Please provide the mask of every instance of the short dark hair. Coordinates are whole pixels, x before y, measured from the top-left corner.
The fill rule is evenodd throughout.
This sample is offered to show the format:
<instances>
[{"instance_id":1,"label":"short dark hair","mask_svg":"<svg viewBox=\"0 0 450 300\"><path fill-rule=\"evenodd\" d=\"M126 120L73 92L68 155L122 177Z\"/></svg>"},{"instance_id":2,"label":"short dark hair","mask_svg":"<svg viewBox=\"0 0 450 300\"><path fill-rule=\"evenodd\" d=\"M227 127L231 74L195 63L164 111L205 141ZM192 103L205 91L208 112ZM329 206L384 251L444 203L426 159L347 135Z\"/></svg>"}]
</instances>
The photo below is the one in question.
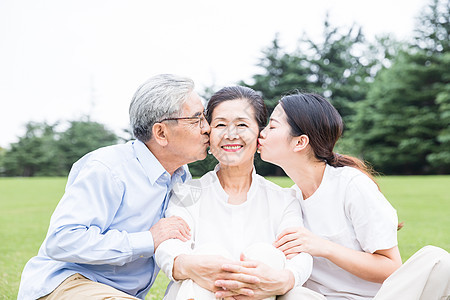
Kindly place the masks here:
<instances>
[{"instance_id":1,"label":"short dark hair","mask_svg":"<svg viewBox=\"0 0 450 300\"><path fill-rule=\"evenodd\" d=\"M232 100L245 99L250 105L254 109L255 115L256 120L260 131L267 125L268 114L266 106L261 96L257 92L250 88L242 86L228 86L230 87L225 87L218 91L212 96L207 105L206 114L207 121L211 124L212 115L214 110L219 104L223 102Z\"/></svg>"}]
</instances>

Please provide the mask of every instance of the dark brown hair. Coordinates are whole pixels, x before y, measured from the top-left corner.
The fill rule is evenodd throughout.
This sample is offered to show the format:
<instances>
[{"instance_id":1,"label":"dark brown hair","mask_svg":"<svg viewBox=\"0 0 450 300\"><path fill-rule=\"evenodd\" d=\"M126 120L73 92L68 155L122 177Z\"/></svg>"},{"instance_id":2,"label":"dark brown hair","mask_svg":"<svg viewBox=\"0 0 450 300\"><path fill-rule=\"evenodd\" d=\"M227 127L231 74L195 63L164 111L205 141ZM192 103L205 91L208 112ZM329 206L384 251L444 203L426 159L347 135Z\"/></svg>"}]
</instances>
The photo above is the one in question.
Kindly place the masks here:
<instances>
[{"instance_id":1,"label":"dark brown hair","mask_svg":"<svg viewBox=\"0 0 450 300\"><path fill-rule=\"evenodd\" d=\"M309 142L316 158L324 161L331 166L336 167L350 166L358 169L374 180L375 171L358 158L345 155L338 154L333 151L335 144L341 136L343 131L343 122L341 117L337 110L324 98L318 94L306 93L298 93L284 97L279 101L282 107L287 116L287 121L291 129L291 136L299 136L304 134L309 137Z\"/></svg>"},{"instance_id":2,"label":"dark brown hair","mask_svg":"<svg viewBox=\"0 0 450 300\"><path fill-rule=\"evenodd\" d=\"M208 102L206 112L206 116L208 123L211 123L212 115L215 108L221 103L225 101L244 99L247 101L254 110L257 123L260 131L265 127L267 123L268 115L267 109L263 100L261 96L257 92L250 88L241 86L232 86L228 87L225 87L215 93ZM244 106L242 110L246 109Z\"/></svg>"}]
</instances>

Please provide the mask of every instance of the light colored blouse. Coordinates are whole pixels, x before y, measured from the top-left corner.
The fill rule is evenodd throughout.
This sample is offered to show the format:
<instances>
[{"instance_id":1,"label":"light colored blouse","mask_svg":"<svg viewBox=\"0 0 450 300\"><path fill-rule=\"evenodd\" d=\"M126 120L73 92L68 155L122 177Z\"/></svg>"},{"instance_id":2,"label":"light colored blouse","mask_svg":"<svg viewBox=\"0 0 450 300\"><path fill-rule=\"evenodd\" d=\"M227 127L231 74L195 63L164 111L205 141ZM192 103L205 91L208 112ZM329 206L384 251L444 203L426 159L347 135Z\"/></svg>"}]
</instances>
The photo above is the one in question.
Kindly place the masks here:
<instances>
[{"instance_id":1,"label":"light colored blouse","mask_svg":"<svg viewBox=\"0 0 450 300\"><path fill-rule=\"evenodd\" d=\"M352 167L333 167L327 164L321 184L314 194L305 200L302 200L302 194L298 187L294 186L298 193L303 213L304 226L318 236L354 250L372 253L378 250L389 249L397 245L397 227L398 221L396 211L386 199L372 180L362 172ZM319 257L314 257L314 266L310 279L306 282L305 286L322 294L331 300L346 299L360 300L365 299L372 299L380 288L381 284L364 280L344 270L325 258Z\"/></svg>"},{"instance_id":2,"label":"light colored blouse","mask_svg":"<svg viewBox=\"0 0 450 300\"><path fill-rule=\"evenodd\" d=\"M174 259L179 255L192 253L193 249L205 244L214 244L227 250L231 255L233 259L239 260L240 254L249 246L255 243L260 242L272 244L280 233L286 228L303 226L302 217L299 201L295 198L295 191L287 188L282 188L252 171L252 182L245 202L238 205L228 204L228 196L222 187L216 174L221 166L217 165L214 171L209 172L199 179L194 179L182 184L175 184L165 217L176 215L184 219L190 227L192 237L188 242L183 242L177 239L171 239L164 242L158 247L155 255L157 263L169 279L173 280L172 273ZM286 261L286 268L292 271L295 278L296 286L304 283L310 275L312 267L312 257L306 253L302 253Z\"/></svg>"}]
</instances>

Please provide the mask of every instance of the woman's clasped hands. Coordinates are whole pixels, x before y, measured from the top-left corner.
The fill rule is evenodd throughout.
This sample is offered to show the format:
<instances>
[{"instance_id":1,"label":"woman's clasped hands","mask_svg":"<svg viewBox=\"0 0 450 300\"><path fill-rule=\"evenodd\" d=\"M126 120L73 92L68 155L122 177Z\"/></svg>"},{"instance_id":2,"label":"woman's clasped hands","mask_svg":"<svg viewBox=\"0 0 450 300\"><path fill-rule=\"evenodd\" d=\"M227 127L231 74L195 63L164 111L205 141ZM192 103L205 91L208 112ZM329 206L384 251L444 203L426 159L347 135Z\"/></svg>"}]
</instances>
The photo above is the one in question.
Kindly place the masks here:
<instances>
[{"instance_id":1,"label":"woman's clasped hands","mask_svg":"<svg viewBox=\"0 0 450 300\"><path fill-rule=\"evenodd\" d=\"M214 285L220 289L215 294L216 298L235 299L264 299L274 295L281 295L285 293L293 287L295 282L294 276L290 270L277 270L261 262L248 259L241 253L241 261L237 263L228 263L222 265L222 271L228 272L223 279L216 280Z\"/></svg>"}]
</instances>

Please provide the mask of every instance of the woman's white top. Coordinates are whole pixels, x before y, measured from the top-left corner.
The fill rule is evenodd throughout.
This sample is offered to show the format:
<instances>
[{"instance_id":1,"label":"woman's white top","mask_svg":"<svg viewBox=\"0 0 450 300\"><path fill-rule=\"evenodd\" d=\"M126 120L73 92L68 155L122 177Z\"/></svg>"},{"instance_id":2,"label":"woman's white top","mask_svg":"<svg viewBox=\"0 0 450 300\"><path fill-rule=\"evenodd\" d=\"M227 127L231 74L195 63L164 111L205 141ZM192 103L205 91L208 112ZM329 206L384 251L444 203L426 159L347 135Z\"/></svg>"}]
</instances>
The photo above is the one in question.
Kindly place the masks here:
<instances>
[{"instance_id":1,"label":"woman's white top","mask_svg":"<svg viewBox=\"0 0 450 300\"><path fill-rule=\"evenodd\" d=\"M245 202L238 205L229 204L227 195L220 183L216 173L219 169L219 164L215 170L207 173L199 179L193 179L183 184L175 184L166 213L166 217L179 216L187 222L191 230L191 239L185 243L177 239L170 239L160 244L155 253L156 262L169 279L173 280L172 273L174 259L181 254L189 254L197 247L207 244L214 244L225 249L231 254L231 258L238 261L242 252L250 245L260 242L272 244L280 233L286 228L303 226L300 205L293 189L282 188L258 175L252 170L252 182ZM308 254L302 253L286 261L286 268L293 272L297 285L303 284L310 275L312 267L312 257Z\"/></svg>"},{"instance_id":2,"label":"woman's white top","mask_svg":"<svg viewBox=\"0 0 450 300\"><path fill-rule=\"evenodd\" d=\"M322 181L316 192L306 200L302 200L302 194L298 187L294 186L300 199L303 215L304 226L316 235L351 249L372 253L379 250L392 248L397 245L397 227L398 221L396 211L381 193L376 184L366 175L353 167L331 167L327 163ZM318 292L330 299L372 299L380 288L381 284L370 282L353 275L324 258L314 256L313 269L310 279L306 282L306 287Z\"/></svg>"}]
</instances>

